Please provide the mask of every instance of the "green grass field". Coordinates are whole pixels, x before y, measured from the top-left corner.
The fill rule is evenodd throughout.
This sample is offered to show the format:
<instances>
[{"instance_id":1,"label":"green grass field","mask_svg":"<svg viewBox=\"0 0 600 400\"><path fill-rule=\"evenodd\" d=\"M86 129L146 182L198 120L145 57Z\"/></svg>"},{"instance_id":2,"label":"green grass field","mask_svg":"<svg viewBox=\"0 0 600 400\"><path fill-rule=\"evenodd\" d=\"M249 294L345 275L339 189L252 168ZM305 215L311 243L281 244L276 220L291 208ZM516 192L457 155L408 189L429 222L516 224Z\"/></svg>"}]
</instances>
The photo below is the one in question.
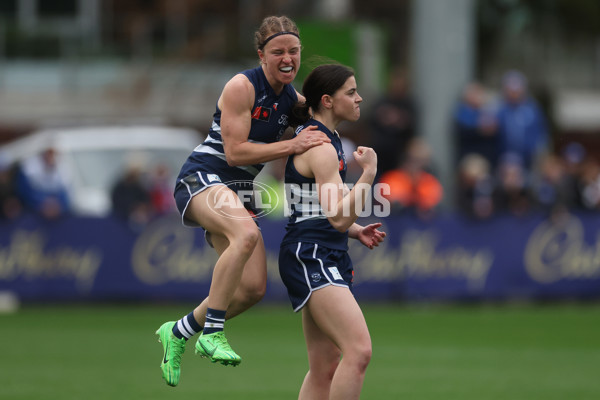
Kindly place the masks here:
<instances>
[{"instance_id":1,"label":"green grass field","mask_svg":"<svg viewBox=\"0 0 600 400\"><path fill-rule=\"evenodd\" d=\"M306 357L299 316L285 306L261 305L228 322L228 336L234 347L244 358L242 365L234 368L213 364L194 355L192 342L183 358L181 383L176 389L166 386L160 376L159 363L163 353L154 332L163 321L185 315L190 307L181 305L25 306L18 313L0 315L0 399L75 399L79 400L112 399L202 399L205 395L219 400L240 399L295 399L307 367ZM376 399L545 400L600 399L600 305L565 304L538 306L415 306L363 305L373 340L373 358L367 373L362 399ZM264 357L266 349L272 357Z\"/></svg>"}]
</instances>

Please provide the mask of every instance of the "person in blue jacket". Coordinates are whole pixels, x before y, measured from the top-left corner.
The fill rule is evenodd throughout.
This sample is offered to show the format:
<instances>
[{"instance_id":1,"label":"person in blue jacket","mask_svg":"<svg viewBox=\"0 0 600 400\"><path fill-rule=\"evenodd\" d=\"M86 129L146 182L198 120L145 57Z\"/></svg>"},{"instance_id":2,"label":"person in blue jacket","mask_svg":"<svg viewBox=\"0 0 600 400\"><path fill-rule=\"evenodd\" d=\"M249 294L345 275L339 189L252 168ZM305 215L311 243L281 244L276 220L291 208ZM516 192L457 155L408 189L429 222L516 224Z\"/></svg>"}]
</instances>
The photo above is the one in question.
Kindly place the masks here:
<instances>
[{"instance_id":1,"label":"person in blue jacket","mask_svg":"<svg viewBox=\"0 0 600 400\"><path fill-rule=\"evenodd\" d=\"M503 77L502 86L503 96L496 114L496 118L498 129L498 138L500 143L501 154L512 154L519 157L522 161L526 171L531 172L543 154L548 153L549 141L549 133L546 117L538 104L528 93L528 83L526 78L520 71L510 70Z\"/></svg>"}]
</instances>

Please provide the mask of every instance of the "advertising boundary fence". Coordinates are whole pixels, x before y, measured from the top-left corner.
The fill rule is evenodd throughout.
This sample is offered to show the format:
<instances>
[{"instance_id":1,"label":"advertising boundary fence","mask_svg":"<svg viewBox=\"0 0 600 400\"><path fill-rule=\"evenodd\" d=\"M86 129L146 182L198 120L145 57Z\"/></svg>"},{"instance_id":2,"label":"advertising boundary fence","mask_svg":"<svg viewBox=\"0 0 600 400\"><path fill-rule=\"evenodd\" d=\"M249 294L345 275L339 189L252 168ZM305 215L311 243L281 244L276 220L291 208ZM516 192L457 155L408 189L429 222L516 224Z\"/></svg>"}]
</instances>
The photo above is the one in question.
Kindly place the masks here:
<instances>
[{"instance_id":1,"label":"advertising boundary fence","mask_svg":"<svg viewBox=\"0 0 600 400\"><path fill-rule=\"evenodd\" d=\"M559 221L551 221L539 215L522 218L499 217L486 221L475 221L452 215L425 221L409 217L391 217L379 219L388 235L380 247L370 250L351 240L350 253L355 266L354 291L359 300L465 300L482 301L511 300L594 299L600 297L600 214L573 214ZM183 227L178 216L173 215L156 219L142 230L134 229L114 218L66 218L50 221L29 215L17 221L0 225L0 291L12 292L22 301L194 301L208 293L212 268L217 258L215 251L205 244L203 230ZM267 248L268 286L265 301L287 301L287 294L279 278L278 265L278 247L285 230L285 221L262 218L260 224Z\"/></svg>"}]
</instances>

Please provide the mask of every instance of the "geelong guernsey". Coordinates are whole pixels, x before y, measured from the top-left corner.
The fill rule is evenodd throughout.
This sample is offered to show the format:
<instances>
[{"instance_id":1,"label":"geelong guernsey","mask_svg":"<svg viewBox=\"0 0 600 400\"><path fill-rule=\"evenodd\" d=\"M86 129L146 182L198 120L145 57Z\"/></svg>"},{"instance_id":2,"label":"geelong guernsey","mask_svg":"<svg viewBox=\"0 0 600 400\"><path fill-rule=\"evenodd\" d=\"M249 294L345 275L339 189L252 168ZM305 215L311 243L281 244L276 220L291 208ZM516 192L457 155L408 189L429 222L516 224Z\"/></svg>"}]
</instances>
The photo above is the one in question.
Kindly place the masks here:
<instances>
[{"instance_id":1,"label":"geelong guernsey","mask_svg":"<svg viewBox=\"0 0 600 400\"><path fill-rule=\"evenodd\" d=\"M348 235L347 231L343 233L336 230L329 222L320 205L315 179L305 177L298 172L294 165L294 155L290 155L288 159L285 172L286 196L288 200L290 216L282 244L302 242L315 243L332 249L348 251ZM339 164L339 171L342 182L345 182L347 168L345 156L343 152L342 143L337 133L333 133L318 121L312 119L296 129L296 135L307 126L315 125L331 139L331 143L337 151Z\"/></svg>"},{"instance_id":2,"label":"geelong guernsey","mask_svg":"<svg viewBox=\"0 0 600 400\"><path fill-rule=\"evenodd\" d=\"M251 113L252 120L248 138L248 142L263 144L276 142L280 139L289 124L288 119L292 109L297 101L297 95L295 89L289 84L285 85L281 93L277 95L268 82L261 67L240 72L247 77L254 87L255 91L255 98ZM179 175L178 181L198 171L202 171L218 175L224 183L236 181L243 182L250 184L262 169L266 163L261 163L245 166L229 166L225 157L220 125L221 119L221 111L217 105L211 128L205 141L196 147L183 166Z\"/></svg>"}]
</instances>

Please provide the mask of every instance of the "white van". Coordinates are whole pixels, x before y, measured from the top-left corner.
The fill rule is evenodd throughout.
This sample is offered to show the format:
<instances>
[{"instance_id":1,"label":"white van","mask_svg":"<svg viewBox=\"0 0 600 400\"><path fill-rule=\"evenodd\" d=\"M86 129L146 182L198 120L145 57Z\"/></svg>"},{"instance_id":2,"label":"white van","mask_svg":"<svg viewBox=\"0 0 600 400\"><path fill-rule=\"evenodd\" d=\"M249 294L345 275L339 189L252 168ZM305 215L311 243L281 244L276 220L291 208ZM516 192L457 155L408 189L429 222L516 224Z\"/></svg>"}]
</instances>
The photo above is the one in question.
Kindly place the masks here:
<instances>
[{"instance_id":1,"label":"white van","mask_svg":"<svg viewBox=\"0 0 600 400\"><path fill-rule=\"evenodd\" d=\"M173 187L180 168L193 149L203 140L202 134L193 129L156 126L96 126L90 127L44 129L0 147L0 156L4 164L10 164L36 155L49 148L56 150L58 166L67 174L70 185L70 197L73 214L81 216L95 216L100 217L108 215L111 210L111 188L130 165L135 164L149 171L161 164L167 167L172 177Z\"/></svg>"}]
</instances>

